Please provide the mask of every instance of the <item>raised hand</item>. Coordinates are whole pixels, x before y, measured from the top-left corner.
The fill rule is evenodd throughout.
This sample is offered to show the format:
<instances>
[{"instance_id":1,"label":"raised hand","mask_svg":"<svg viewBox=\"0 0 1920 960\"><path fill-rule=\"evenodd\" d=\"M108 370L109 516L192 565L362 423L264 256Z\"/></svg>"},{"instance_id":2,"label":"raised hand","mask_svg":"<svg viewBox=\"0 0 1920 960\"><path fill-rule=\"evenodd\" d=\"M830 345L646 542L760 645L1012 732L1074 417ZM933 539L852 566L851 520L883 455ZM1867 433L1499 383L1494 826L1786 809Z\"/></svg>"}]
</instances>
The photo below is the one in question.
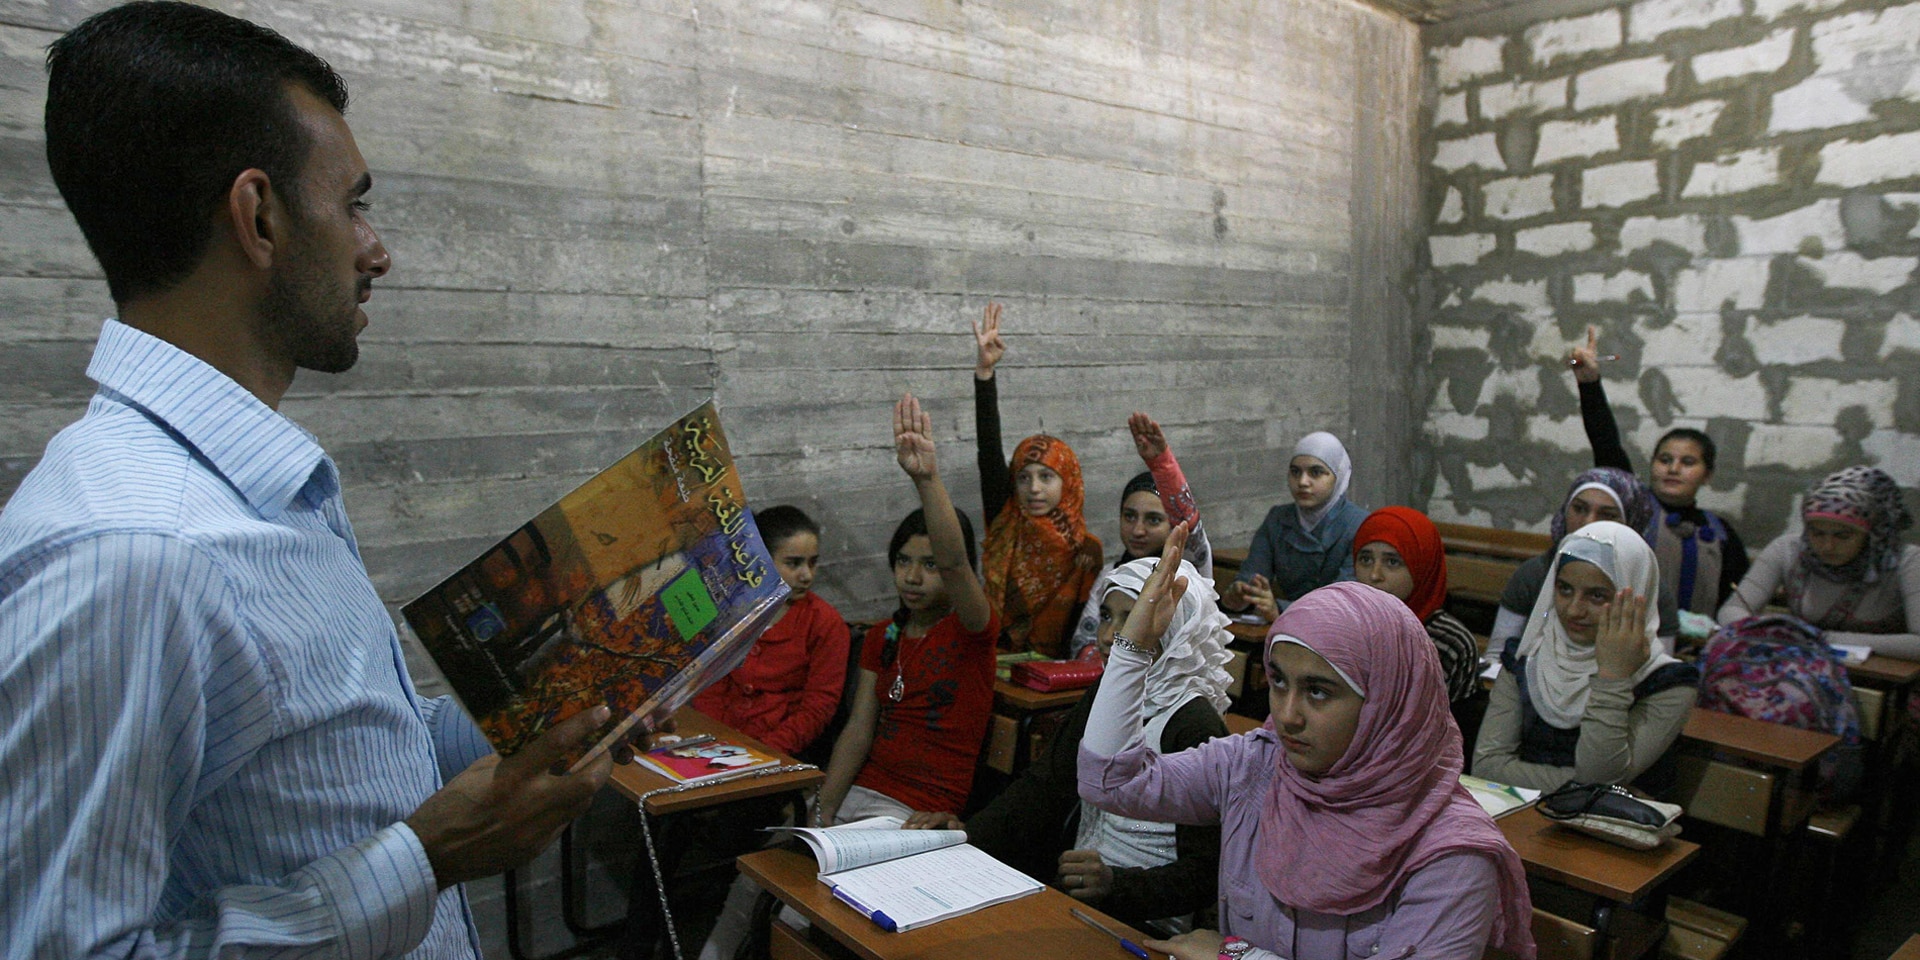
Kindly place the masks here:
<instances>
[{"instance_id":1,"label":"raised hand","mask_svg":"<svg viewBox=\"0 0 1920 960\"><path fill-rule=\"evenodd\" d=\"M931 479L937 475L934 444L931 435L930 416L923 411L917 399L908 393L896 404L893 422L897 461L902 469L915 481Z\"/></svg>"},{"instance_id":2,"label":"raised hand","mask_svg":"<svg viewBox=\"0 0 1920 960\"><path fill-rule=\"evenodd\" d=\"M1139 646L1157 655L1161 639L1170 625L1176 606L1188 587L1187 579L1178 575L1179 565L1190 526L1184 522L1175 526L1167 538L1160 561L1144 585L1119 634Z\"/></svg>"},{"instance_id":3,"label":"raised hand","mask_svg":"<svg viewBox=\"0 0 1920 960\"><path fill-rule=\"evenodd\" d=\"M1629 679L1651 656L1650 642L1646 630L1647 598L1638 595L1630 589L1620 590L1601 613L1595 633L1595 658L1598 676L1608 679Z\"/></svg>"},{"instance_id":4,"label":"raised hand","mask_svg":"<svg viewBox=\"0 0 1920 960\"><path fill-rule=\"evenodd\" d=\"M1587 338L1584 346L1576 346L1569 353L1568 362L1578 383L1591 383L1600 380L1599 358L1597 344L1597 331L1595 326L1590 324L1587 328Z\"/></svg>"},{"instance_id":5,"label":"raised hand","mask_svg":"<svg viewBox=\"0 0 1920 960\"><path fill-rule=\"evenodd\" d=\"M990 301L983 311L983 320L972 323L977 345L976 378L982 380L992 379L994 369L1006 353L1006 346L1000 334L1000 325L1003 305Z\"/></svg>"},{"instance_id":6,"label":"raised hand","mask_svg":"<svg viewBox=\"0 0 1920 960\"><path fill-rule=\"evenodd\" d=\"M1142 460L1150 463L1164 454L1167 449L1167 442L1160 425L1145 413L1135 412L1129 418L1128 425L1138 454Z\"/></svg>"}]
</instances>

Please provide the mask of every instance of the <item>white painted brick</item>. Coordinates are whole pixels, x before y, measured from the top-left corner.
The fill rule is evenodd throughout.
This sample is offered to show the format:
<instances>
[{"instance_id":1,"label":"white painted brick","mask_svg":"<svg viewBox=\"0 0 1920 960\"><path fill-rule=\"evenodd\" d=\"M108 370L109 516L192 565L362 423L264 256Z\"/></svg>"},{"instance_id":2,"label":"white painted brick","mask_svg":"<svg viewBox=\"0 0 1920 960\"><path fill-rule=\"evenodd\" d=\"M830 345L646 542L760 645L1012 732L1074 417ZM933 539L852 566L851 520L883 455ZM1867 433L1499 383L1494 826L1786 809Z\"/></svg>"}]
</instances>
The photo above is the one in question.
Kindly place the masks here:
<instances>
[{"instance_id":1,"label":"white painted brick","mask_svg":"<svg viewBox=\"0 0 1920 960\"><path fill-rule=\"evenodd\" d=\"M1726 106L1725 100L1704 100L1674 108L1661 108L1654 111L1655 127L1651 135L1652 143L1671 149L1687 141L1708 135Z\"/></svg>"},{"instance_id":2,"label":"white painted brick","mask_svg":"<svg viewBox=\"0 0 1920 960\"><path fill-rule=\"evenodd\" d=\"M1467 441L1478 441L1486 439L1490 431L1490 423L1486 418L1449 412L1430 415L1428 419L1428 432L1436 438L1456 439Z\"/></svg>"},{"instance_id":3,"label":"white painted brick","mask_svg":"<svg viewBox=\"0 0 1920 960\"><path fill-rule=\"evenodd\" d=\"M1662 365L1673 388L1676 401L1689 418L1729 417L1751 420L1766 410L1766 393L1757 373L1740 378L1729 377L1715 366ZM1711 357L1697 358L1674 358L1705 360Z\"/></svg>"},{"instance_id":4,"label":"white painted brick","mask_svg":"<svg viewBox=\"0 0 1920 960\"><path fill-rule=\"evenodd\" d=\"M1675 30L1700 28L1725 19L1742 16L1741 0L1642 0L1631 7L1628 20L1630 41L1645 42Z\"/></svg>"},{"instance_id":5,"label":"white painted brick","mask_svg":"<svg viewBox=\"0 0 1920 960\"><path fill-rule=\"evenodd\" d=\"M1535 417L1527 420L1527 435L1532 439L1570 453L1591 454L1591 445L1586 435L1581 418L1576 415L1557 420L1545 417Z\"/></svg>"},{"instance_id":6,"label":"white painted brick","mask_svg":"<svg viewBox=\"0 0 1920 960\"><path fill-rule=\"evenodd\" d=\"M1755 14L1763 19L1771 21L1790 11L1801 8L1817 12L1834 8L1846 2L1846 0L1755 0Z\"/></svg>"},{"instance_id":7,"label":"white painted brick","mask_svg":"<svg viewBox=\"0 0 1920 960\"><path fill-rule=\"evenodd\" d=\"M1623 270L1614 274L1591 273L1575 275L1572 279L1572 293L1574 301L1586 303L1607 302L1625 302L1633 292L1638 291L1650 299L1654 293L1650 278L1646 274L1631 270Z\"/></svg>"},{"instance_id":8,"label":"white painted brick","mask_svg":"<svg viewBox=\"0 0 1920 960\"><path fill-rule=\"evenodd\" d=\"M1905 209L1909 212L1920 213L1920 193L1903 193L1892 192L1882 194L1882 199L1892 206ZM1920 239L1920 222L1916 222L1915 227L1908 233L1907 238Z\"/></svg>"},{"instance_id":9,"label":"white painted brick","mask_svg":"<svg viewBox=\"0 0 1920 960\"><path fill-rule=\"evenodd\" d=\"M1610 114L1593 120L1549 121L1541 124L1538 133L1538 143L1534 163L1542 165L1566 158L1585 157L1617 150L1619 146L1616 118Z\"/></svg>"},{"instance_id":10,"label":"white painted brick","mask_svg":"<svg viewBox=\"0 0 1920 960\"><path fill-rule=\"evenodd\" d=\"M1889 359L1897 350L1920 354L1920 321L1903 312L1895 315L1888 323L1878 355L1881 360Z\"/></svg>"},{"instance_id":11,"label":"white painted brick","mask_svg":"<svg viewBox=\"0 0 1920 960\"><path fill-rule=\"evenodd\" d=\"M1756 309L1761 306L1769 271L1769 261L1765 258L1748 258L1712 260L1697 260L1689 267L1678 272L1674 286L1674 306L1677 312L1718 312L1725 301L1732 301L1739 309Z\"/></svg>"},{"instance_id":12,"label":"white painted brick","mask_svg":"<svg viewBox=\"0 0 1920 960\"><path fill-rule=\"evenodd\" d=\"M1768 130L1774 133L1804 130L1823 129L1873 120L1873 111L1852 96L1845 86L1843 78L1831 76L1814 76L1773 95Z\"/></svg>"},{"instance_id":13,"label":"white painted brick","mask_svg":"<svg viewBox=\"0 0 1920 960\"><path fill-rule=\"evenodd\" d=\"M1531 310L1544 310L1548 308L1548 298L1546 282L1542 280L1518 282L1503 278L1480 284L1473 292L1472 299L1490 303L1518 307Z\"/></svg>"},{"instance_id":14,"label":"white painted brick","mask_svg":"<svg viewBox=\"0 0 1920 960\"><path fill-rule=\"evenodd\" d=\"M1504 168L1494 133L1488 132L1467 137L1439 141L1436 150L1434 166L1451 171L1473 166L1496 170Z\"/></svg>"},{"instance_id":15,"label":"white painted brick","mask_svg":"<svg viewBox=\"0 0 1920 960\"><path fill-rule=\"evenodd\" d=\"M1603 66L1579 74L1575 80L1574 107L1581 111L1641 98L1657 96L1665 92L1671 64L1665 57L1644 57Z\"/></svg>"},{"instance_id":16,"label":"white painted brick","mask_svg":"<svg viewBox=\"0 0 1920 960\"><path fill-rule=\"evenodd\" d=\"M1438 267L1470 265L1495 249L1496 241L1492 234L1469 234L1456 236L1438 235L1430 236L1429 242L1432 265Z\"/></svg>"},{"instance_id":17,"label":"white painted brick","mask_svg":"<svg viewBox=\"0 0 1920 960\"><path fill-rule=\"evenodd\" d=\"M1668 218L1648 217L1633 217L1626 220L1619 234L1620 253L1630 253L1659 241L1673 244L1696 256L1705 255L1705 223L1695 214Z\"/></svg>"},{"instance_id":18,"label":"white painted brick","mask_svg":"<svg viewBox=\"0 0 1920 960\"><path fill-rule=\"evenodd\" d=\"M1558 109L1566 106L1569 81L1565 76L1551 80L1536 82L1515 81L1502 84L1490 84L1481 88L1479 92L1480 115L1484 119L1499 119L1515 113Z\"/></svg>"},{"instance_id":19,"label":"white painted brick","mask_svg":"<svg viewBox=\"0 0 1920 960\"><path fill-rule=\"evenodd\" d=\"M1810 470L1820 467L1832 458L1840 440L1839 433L1830 427L1766 424L1754 424L1746 447L1745 464L1749 470L1759 467L1777 466L1795 470Z\"/></svg>"},{"instance_id":20,"label":"white painted brick","mask_svg":"<svg viewBox=\"0 0 1920 960\"><path fill-rule=\"evenodd\" d=\"M1433 122L1436 127L1451 124L1465 124L1469 122L1465 92L1441 95L1436 106Z\"/></svg>"},{"instance_id":21,"label":"white painted brick","mask_svg":"<svg viewBox=\"0 0 1920 960\"><path fill-rule=\"evenodd\" d=\"M1848 187L1858 187L1888 180L1920 177L1920 130L1882 136L1867 140L1843 140L1825 144L1820 151L1820 169L1817 179L1819 183Z\"/></svg>"},{"instance_id":22,"label":"white painted brick","mask_svg":"<svg viewBox=\"0 0 1920 960\"><path fill-rule=\"evenodd\" d=\"M1897 380L1872 380L1847 382L1823 378L1801 377L1790 382L1781 406L1783 423L1831 426L1835 423L1841 411L1849 407L1864 407L1871 423L1882 425L1891 423L1898 392Z\"/></svg>"},{"instance_id":23,"label":"white painted brick","mask_svg":"<svg viewBox=\"0 0 1920 960\"><path fill-rule=\"evenodd\" d=\"M1682 195L1688 198L1734 194L1774 184L1778 178L1778 148L1767 147L1744 150L1724 155L1710 162L1697 163Z\"/></svg>"},{"instance_id":24,"label":"white painted brick","mask_svg":"<svg viewBox=\"0 0 1920 960\"><path fill-rule=\"evenodd\" d=\"M1890 429L1877 429L1862 441L1862 450L1873 458L1874 465L1885 471L1902 487L1920 486L1920 437Z\"/></svg>"},{"instance_id":25,"label":"white painted brick","mask_svg":"<svg viewBox=\"0 0 1920 960\"><path fill-rule=\"evenodd\" d=\"M1434 324L1430 329L1434 350L1451 349L1461 349L1484 351L1488 349L1490 341L1490 332L1483 328L1444 325Z\"/></svg>"},{"instance_id":26,"label":"white painted brick","mask_svg":"<svg viewBox=\"0 0 1920 960\"><path fill-rule=\"evenodd\" d=\"M1499 397L1514 397L1523 408L1530 408L1538 403L1540 392L1540 380L1536 370L1530 366L1515 370L1496 370L1487 377L1477 401L1476 409L1492 402Z\"/></svg>"},{"instance_id":27,"label":"white painted brick","mask_svg":"<svg viewBox=\"0 0 1920 960\"><path fill-rule=\"evenodd\" d=\"M1449 186L1437 218L1438 222L1448 224L1460 222L1464 216L1464 205L1461 191L1457 188Z\"/></svg>"},{"instance_id":28,"label":"white painted brick","mask_svg":"<svg viewBox=\"0 0 1920 960\"><path fill-rule=\"evenodd\" d=\"M1586 222L1575 222L1550 225L1518 231L1516 235L1516 251L1545 256L1552 256L1564 253L1591 249L1595 241L1592 225Z\"/></svg>"},{"instance_id":29,"label":"white painted brick","mask_svg":"<svg viewBox=\"0 0 1920 960\"><path fill-rule=\"evenodd\" d=\"M1436 79L1441 89L1451 89L1472 78L1498 73L1503 69L1502 54L1506 38L1469 38L1452 47L1436 48L1431 52L1435 65Z\"/></svg>"},{"instance_id":30,"label":"white painted brick","mask_svg":"<svg viewBox=\"0 0 1920 960\"><path fill-rule=\"evenodd\" d=\"M1498 219L1520 219L1551 211L1553 206L1551 173L1532 176L1489 181L1483 185L1484 211L1486 216Z\"/></svg>"},{"instance_id":31,"label":"white painted brick","mask_svg":"<svg viewBox=\"0 0 1920 960\"><path fill-rule=\"evenodd\" d=\"M1816 23L1811 27L1812 46L1817 74L1871 71L1880 75L1859 78L1865 88L1861 94L1869 100L1899 95L1914 71L1900 66L1920 60L1920 4L1908 3L1876 10L1847 14Z\"/></svg>"},{"instance_id":32,"label":"white painted brick","mask_svg":"<svg viewBox=\"0 0 1920 960\"><path fill-rule=\"evenodd\" d=\"M1437 478L1435 491L1429 502L1427 511L1431 519L1440 522L1479 526L1491 526L1493 522L1492 515L1485 509L1476 507L1462 510L1452 498L1452 492L1449 488L1443 497L1441 490L1445 483L1443 478Z\"/></svg>"},{"instance_id":33,"label":"white painted brick","mask_svg":"<svg viewBox=\"0 0 1920 960\"><path fill-rule=\"evenodd\" d=\"M1739 239L1740 251L1743 255L1797 253L1810 242L1816 242L1820 251L1834 251L1846 247L1845 233L1840 218L1840 201L1836 198L1827 198L1770 218L1758 219L1737 215L1731 218Z\"/></svg>"},{"instance_id":34,"label":"white painted brick","mask_svg":"<svg viewBox=\"0 0 1920 960\"><path fill-rule=\"evenodd\" d=\"M1846 328L1845 321L1805 316L1764 324L1756 319L1748 319L1745 335L1752 345L1758 362L1764 365L1784 365L1797 366L1820 361L1837 361L1843 359L1841 347Z\"/></svg>"},{"instance_id":35,"label":"white painted brick","mask_svg":"<svg viewBox=\"0 0 1920 960\"><path fill-rule=\"evenodd\" d=\"M1604 10L1594 14L1544 22L1528 28L1523 35L1535 63L1545 65L1561 59L1595 51L1617 48L1622 42L1621 16L1617 10Z\"/></svg>"},{"instance_id":36,"label":"white painted brick","mask_svg":"<svg viewBox=\"0 0 1920 960\"><path fill-rule=\"evenodd\" d=\"M1622 162L1588 169L1582 172L1582 205L1588 207L1618 207L1656 195L1660 189L1654 160Z\"/></svg>"},{"instance_id":37,"label":"white painted brick","mask_svg":"<svg viewBox=\"0 0 1920 960\"><path fill-rule=\"evenodd\" d=\"M1909 257L1866 258L1850 251L1839 251L1817 259L1800 258L1799 262L1822 274L1828 287L1867 289L1879 294L1885 294L1908 283L1920 259Z\"/></svg>"},{"instance_id":38,"label":"white painted brick","mask_svg":"<svg viewBox=\"0 0 1920 960\"><path fill-rule=\"evenodd\" d=\"M1715 511L1723 516L1739 517L1744 515L1744 506L1750 486L1747 482L1737 483L1732 489L1725 491L1704 487L1700 490L1702 507ZM1695 429L1705 429L1705 424L1695 425ZM1793 512L1797 517L1798 513L1797 508ZM1647 450L1652 447L1642 447Z\"/></svg>"},{"instance_id":39,"label":"white painted brick","mask_svg":"<svg viewBox=\"0 0 1920 960\"><path fill-rule=\"evenodd\" d=\"M1475 492L1516 489L1525 483L1520 477L1516 476L1503 464L1496 464L1490 468L1468 463L1467 468L1470 484Z\"/></svg>"},{"instance_id":40,"label":"white painted brick","mask_svg":"<svg viewBox=\"0 0 1920 960\"><path fill-rule=\"evenodd\" d=\"M1764 39L1755 43L1739 47L1699 54L1692 58L1691 67L1696 81L1703 84L1727 78L1757 73L1776 71L1785 65L1791 54L1794 36L1794 28L1788 27L1773 32Z\"/></svg>"},{"instance_id":41,"label":"white painted brick","mask_svg":"<svg viewBox=\"0 0 1920 960\"><path fill-rule=\"evenodd\" d=\"M1673 363L1690 361L1703 363L1711 360L1720 348L1723 338L1721 322L1717 313L1686 313L1678 315L1664 326L1656 328L1644 323L1635 325L1643 342L1642 356L1652 358L1663 367L1671 367ZM1679 375L1677 371L1669 369L1670 378Z\"/></svg>"}]
</instances>

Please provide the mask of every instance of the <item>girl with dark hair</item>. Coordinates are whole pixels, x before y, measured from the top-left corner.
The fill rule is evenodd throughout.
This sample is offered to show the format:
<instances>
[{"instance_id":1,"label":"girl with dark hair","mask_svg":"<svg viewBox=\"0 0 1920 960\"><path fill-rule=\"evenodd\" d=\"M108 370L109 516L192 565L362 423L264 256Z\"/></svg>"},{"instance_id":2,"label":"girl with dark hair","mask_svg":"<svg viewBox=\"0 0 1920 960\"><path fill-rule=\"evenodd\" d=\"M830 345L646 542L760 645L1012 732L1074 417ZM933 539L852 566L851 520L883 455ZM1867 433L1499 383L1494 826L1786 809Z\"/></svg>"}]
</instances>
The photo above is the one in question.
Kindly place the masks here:
<instances>
[{"instance_id":1,"label":"girl with dark hair","mask_svg":"<svg viewBox=\"0 0 1920 960\"><path fill-rule=\"evenodd\" d=\"M1713 440L1703 431L1681 427L1669 430L1657 441L1650 467L1651 491L1660 507L1648 526L1641 529L1658 556L1663 592L1674 597L1681 609L1711 617L1749 570L1748 552L1738 534L1724 517L1698 507L1697 494L1713 477L1717 451ZM1593 450L1595 467L1613 467L1631 474L1634 467L1624 447L1599 374L1596 329L1589 327L1586 346L1573 348L1568 358L1579 389L1583 425Z\"/></svg>"},{"instance_id":2,"label":"girl with dark hair","mask_svg":"<svg viewBox=\"0 0 1920 960\"><path fill-rule=\"evenodd\" d=\"M952 504L937 471L930 419L910 394L895 407L894 426L897 460L917 488L923 506L905 519L892 537L889 553L900 604L890 622L876 626L864 640L855 698L846 726L836 742L817 801L816 822L832 824L885 814L907 819L914 810L964 809L991 712L998 623L973 568L972 530Z\"/></svg>"},{"instance_id":3,"label":"girl with dark hair","mask_svg":"<svg viewBox=\"0 0 1920 960\"><path fill-rule=\"evenodd\" d=\"M798 507L780 505L756 513L754 519L780 576L792 592L779 618L758 638L743 663L698 694L692 704L705 714L789 754L800 754L822 735L840 703L847 669L849 638L846 623L834 607L811 590L820 556L820 527Z\"/></svg>"}]
</instances>

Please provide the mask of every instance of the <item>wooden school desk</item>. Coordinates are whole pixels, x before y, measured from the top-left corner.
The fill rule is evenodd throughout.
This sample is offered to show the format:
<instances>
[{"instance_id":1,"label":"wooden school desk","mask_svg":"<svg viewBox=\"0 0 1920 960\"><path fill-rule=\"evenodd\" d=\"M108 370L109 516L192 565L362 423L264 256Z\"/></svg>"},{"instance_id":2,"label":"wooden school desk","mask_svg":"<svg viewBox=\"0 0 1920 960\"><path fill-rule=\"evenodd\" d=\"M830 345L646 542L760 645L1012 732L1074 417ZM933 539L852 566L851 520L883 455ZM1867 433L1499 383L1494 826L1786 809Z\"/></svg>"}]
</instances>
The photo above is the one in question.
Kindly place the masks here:
<instances>
[{"instance_id":1,"label":"wooden school desk","mask_svg":"<svg viewBox=\"0 0 1920 960\"><path fill-rule=\"evenodd\" d=\"M1691 817L1772 840L1793 833L1803 825L1813 810L1815 763L1839 743L1839 737L1694 707L1681 736L1678 764L1679 799ZM1715 757L1729 757L1735 762L1727 763Z\"/></svg>"},{"instance_id":2,"label":"wooden school desk","mask_svg":"<svg viewBox=\"0 0 1920 960\"><path fill-rule=\"evenodd\" d=\"M579 942L573 947L540 960L573 956L594 948L617 935L621 957L649 956L664 932L656 883L642 843L634 868L627 915L621 922L592 928L582 923L574 877L572 826L561 835L561 889L563 921ZM681 792L657 796L645 801L647 813L657 818L652 825L663 874L670 877L690 839L683 830L675 831L673 815L756 797L790 793L798 796L822 783L822 771L809 770L705 785ZM674 715L678 735L686 737L708 734L774 754L783 766L800 762L688 706ZM616 766L608 784L628 800L638 802L646 793L675 783L638 763ZM528 958L521 946L517 877L509 870L504 881L508 952L517 960Z\"/></svg>"},{"instance_id":3,"label":"wooden school desk","mask_svg":"<svg viewBox=\"0 0 1920 960\"><path fill-rule=\"evenodd\" d=\"M1890 956L1889 960L1920 960L1920 935L1915 935L1910 938Z\"/></svg>"},{"instance_id":4,"label":"wooden school desk","mask_svg":"<svg viewBox=\"0 0 1920 960\"><path fill-rule=\"evenodd\" d=\"M1086 688L1049 692L1038 691L1006 680L996 680L994 687L994 712L989 724L988 742L981 758L982 763L1004 775L1013 776L1023 770L1043 744L1035 742L1034 722L1042 716L1071 709L1086 695Z\"/></svg>"},{"instance_id":5,"label":"wooden school desk","mask_svg":"<svg viewBox=\"0 0 1920 960\"><path fill-rule=\"evenodd\" d=\"M1885 741L1892 738L1880 736L1895 729L1891 726L1907 709L1913 687L1920 679L1920 662L1874 654L1862 663L1848 665L1847 670L1859 700L1863 732L1869 740Z\"/></svg>"},{"instance_id":6,"label":"wooden school desk","mask_svg":"<svg viewBox=\"0 0 1920 960\"><path fill-rule=\"evenodd\" d=\"M1078 909L1140 944L1148 936L1049 886L1035 894L902 933L887 933L832 895L817 877L817 864L811 855L788 849L771 849L744 855L737 860L742 873L807 918L820 931L865 960L1028 960L1032 958L1073 958L1079 960L1133 960L1117 942L1074 919L1068 910ZM824 960L825 954L776 919L771 927L772 956ZM1149 952L1157 960L1166 956Z\"/></svg>"},{"instance_id":7,"label":"wooden school desk","mask_svg":"<svg viewBox=\"0 0 1920 960\"><path fill-rule=\"evenodd\" d=\"M1660 886L1701 852L1698 844L1675 838L1650 851L1639 851L1613 844L1554 823L1530 804L1495 821L1525 865L1538 908L1592 928L1592 956L1608 956L1618 960L1641 957L1659 943L1664 933L1665 905ZM1644 901L1649 904L1643 911L1624 908Z\"/></svg>"}]
</instances>

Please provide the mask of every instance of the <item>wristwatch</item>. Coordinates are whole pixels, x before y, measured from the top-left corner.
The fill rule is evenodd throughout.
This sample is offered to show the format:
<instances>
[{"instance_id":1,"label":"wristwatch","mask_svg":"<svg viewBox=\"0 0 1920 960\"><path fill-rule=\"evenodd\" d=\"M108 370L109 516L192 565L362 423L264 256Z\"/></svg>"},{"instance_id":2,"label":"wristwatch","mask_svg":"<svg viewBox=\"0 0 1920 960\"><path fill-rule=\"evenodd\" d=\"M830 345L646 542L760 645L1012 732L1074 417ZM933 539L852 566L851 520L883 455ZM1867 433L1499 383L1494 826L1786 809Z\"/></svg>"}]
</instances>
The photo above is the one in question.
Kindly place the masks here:
<instances>
[{"instance_id":1,"label":"wristwatch","mask_svg":"<svg viewBox=\"0 0 1920 960\"><path fill-rule=\"evenodd\" d=\"M1225 936L1217 960L1239 960L1254 947L1250 942L1235 936Z\"/></svg>"}]
</instances>

